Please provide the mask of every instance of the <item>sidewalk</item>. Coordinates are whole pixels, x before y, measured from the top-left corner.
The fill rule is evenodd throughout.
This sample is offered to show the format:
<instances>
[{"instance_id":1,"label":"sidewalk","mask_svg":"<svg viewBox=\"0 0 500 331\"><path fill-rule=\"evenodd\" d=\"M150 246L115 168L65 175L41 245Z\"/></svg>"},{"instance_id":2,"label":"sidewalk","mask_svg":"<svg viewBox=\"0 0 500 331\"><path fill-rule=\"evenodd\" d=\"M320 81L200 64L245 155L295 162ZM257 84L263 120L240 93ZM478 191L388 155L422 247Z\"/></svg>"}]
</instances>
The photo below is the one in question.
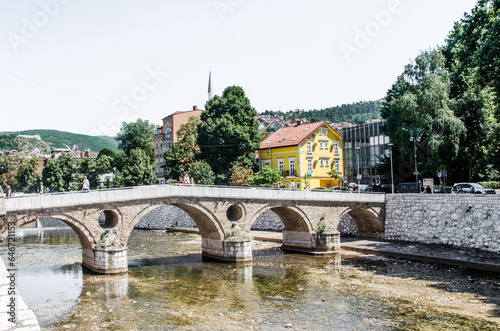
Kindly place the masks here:
<instances>
[{"instance_id":1,"label":"sidewalk","mask_svg":"<svg viewBox=\"0 0 500 331\"><path fill-rule=\"evenodd\" d=\"M443 245L413 243L409 242L386 241L380 239L349 237L341 237L341 246L343 251L354 251L362 253L383 255L391 257L422 261L462 267L479 270L487 271L500 272L500 254L466 249L453 248ZM282 232L251 231L251 235L257 240L277 242L282 242Z\"/></svg>"}]
</instances>

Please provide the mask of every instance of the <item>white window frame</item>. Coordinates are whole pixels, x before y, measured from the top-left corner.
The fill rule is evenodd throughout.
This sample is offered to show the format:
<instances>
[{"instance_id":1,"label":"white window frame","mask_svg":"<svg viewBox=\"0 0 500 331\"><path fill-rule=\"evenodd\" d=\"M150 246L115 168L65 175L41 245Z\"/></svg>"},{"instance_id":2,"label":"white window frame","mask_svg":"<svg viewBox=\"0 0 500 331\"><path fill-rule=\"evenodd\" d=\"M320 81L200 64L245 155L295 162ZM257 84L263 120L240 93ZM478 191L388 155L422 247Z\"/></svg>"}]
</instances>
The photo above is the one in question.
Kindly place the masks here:
<instances>
[{"instance_id":1,"label":"white window frame","mask_svg":"<svg viewBox=\"0 0 500 331\"><path fill-rule=\"evenodd\" d=\"M334 170L338 172L340 169L339 164L339 160L335 160L333 161L334 163Z\"/></svg>"},{"instance_id":2,"label":"white window frame","mask_svg":"<svg viewBox=\"0 0 500 331\"><path fill-rule=\"evenodd\" d=\"M289 175L291 176L295 176L295 158L290 158L288 159L289 163Z\"/></svg>"},{"instance_id":3,"label":"white window frame","mask_svg":"<svg viewBox=\"0 0 500 331\"><path fill-rule=\"evenodd\" d=\"M334 145L334 156L339 156L339 144L337 141L333 143Z\"/></svg>"},{"instance_id":4,"label":"white window frame","mask_svg":"<svg viewBox=\"0 0 500 331\"><path fill-rule=\"evenodd\" d=\"M307 154L312 154L312 140L307 140L306 144Z\"/></svg>"}]
</instances>

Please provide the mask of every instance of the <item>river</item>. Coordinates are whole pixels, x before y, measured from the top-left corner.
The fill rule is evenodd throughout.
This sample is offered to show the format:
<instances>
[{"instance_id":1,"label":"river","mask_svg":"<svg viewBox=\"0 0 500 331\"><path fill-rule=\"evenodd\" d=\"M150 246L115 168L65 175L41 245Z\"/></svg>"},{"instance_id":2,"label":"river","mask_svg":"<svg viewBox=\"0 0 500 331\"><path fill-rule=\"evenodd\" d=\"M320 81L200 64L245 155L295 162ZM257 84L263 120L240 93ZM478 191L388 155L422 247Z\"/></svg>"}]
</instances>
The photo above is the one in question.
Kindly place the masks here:
<instances>
[{"instance_id":1,"label":"river","mask_svg":"<svg viewBox=\"0 0 500 331\"><path fill-rule=\"evenodd\" d=\"M43 330L276 330L284 329L307 330L500 330L500 278L498 274L478 273L463 269L377 256L348 253L326 256L313 256L297 254L284 254L275 243L253 241L254 257L252 264L242 265L201 261L201 238L194 234L167 233L160 231L133 230L128 243L129 273L122 275L107 276L90 274L81 270L81 248L78 238L71 229L38 231L18 229L17 258L19 290L28 306L34 311ZM2 244L0 253L5 259L6 247Z\"/></svg>"}]
</instances>

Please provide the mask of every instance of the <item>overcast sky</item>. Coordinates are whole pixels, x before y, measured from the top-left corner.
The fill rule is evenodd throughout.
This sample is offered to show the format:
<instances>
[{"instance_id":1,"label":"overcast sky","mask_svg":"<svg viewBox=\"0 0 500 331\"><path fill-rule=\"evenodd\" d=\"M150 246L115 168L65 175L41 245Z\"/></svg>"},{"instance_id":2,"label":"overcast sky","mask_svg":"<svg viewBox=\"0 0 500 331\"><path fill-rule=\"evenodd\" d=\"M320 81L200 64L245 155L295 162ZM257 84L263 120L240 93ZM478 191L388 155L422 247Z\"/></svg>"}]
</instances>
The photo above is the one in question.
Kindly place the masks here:
<instances>
[{"instance_id":1,"label":"overcast sky","mask_svg":"<svg viewBox=\"0 0 500 331\"><path fill-rule=\"evenodd\" d=\"M131 122L141 117L159 125L162 118L176 111L192 109L194 104L203 109L207 98L208 76L211 67L213 93L220 95L227 86L236 85L241 86L258 112L266 110L317 109L366 100L382 99L408 62L422 50L442 45L454 22L460 20L465 12L470 12L476 2L472 0L358 0L350 1L328 0L113 0L0 0L0 106L1 112L0 131L13 131L30 129L50 129L96 135L116 135L122 122Z\"/></svg>"}]
</instances>

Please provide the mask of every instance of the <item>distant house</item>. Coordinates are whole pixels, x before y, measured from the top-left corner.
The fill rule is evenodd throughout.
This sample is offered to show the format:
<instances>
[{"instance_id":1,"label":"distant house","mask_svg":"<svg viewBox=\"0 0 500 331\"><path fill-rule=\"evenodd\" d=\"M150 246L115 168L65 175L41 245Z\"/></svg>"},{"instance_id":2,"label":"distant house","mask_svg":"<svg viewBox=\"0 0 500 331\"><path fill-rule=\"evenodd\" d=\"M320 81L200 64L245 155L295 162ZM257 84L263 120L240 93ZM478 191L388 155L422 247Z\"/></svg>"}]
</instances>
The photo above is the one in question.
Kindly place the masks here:
<instances>
[{"instance_id":1,"label":"distant house","mask_svg":"<svg viewBox=\"0 0 500 331\"><path fill-rule=\"evenodd\" d=\"M308 188L330 188L339 184L339 180L333 179L327 174L333 169L340 173L343 167L342 148L342 139L340 134L325 121L304 124L299 120L296 125L288 127L282 127L262 142L258 150L259 154L259 168L268 167L280 170L283 184L288 187L293 179L300 190L306 188L308 182Z\"/></svg>"}]
</instances>

